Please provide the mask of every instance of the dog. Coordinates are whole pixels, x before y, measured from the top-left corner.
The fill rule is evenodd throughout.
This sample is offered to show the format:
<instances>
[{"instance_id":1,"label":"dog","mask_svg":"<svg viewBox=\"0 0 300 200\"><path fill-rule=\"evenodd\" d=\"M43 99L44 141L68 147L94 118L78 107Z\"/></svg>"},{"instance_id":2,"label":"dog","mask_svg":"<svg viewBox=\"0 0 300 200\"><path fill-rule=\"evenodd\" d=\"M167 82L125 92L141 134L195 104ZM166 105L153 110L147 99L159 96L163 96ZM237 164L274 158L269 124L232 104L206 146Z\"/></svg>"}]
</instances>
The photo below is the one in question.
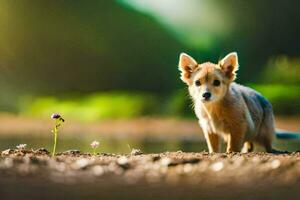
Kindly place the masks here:
<instances>
[{"instance_id":1,"label":"dog","mask_svg":"<svg viewBox=\"0 0 300 200\"><path fill-rule=\"evenodd\" d=\"M236 78L236 73L239 67L237 52L232 52L227 55L216 64L209 62L199 64L190 56L181 52L179 59L179 69L181 73L181 80L187 84L189 93L194 103L194 110L204 134L207 144L209 152L214 153L220 152L220 139L223 138L227 144L226 152L241 152L245 153L253 151L254 143L260 144L270 153L277 153L278 151L272 148L272 140L275 133L274 119L273 110L271 105L266 98L256 91L248 87L243 86L234 82Z\"/></svg>"}]
</instances>

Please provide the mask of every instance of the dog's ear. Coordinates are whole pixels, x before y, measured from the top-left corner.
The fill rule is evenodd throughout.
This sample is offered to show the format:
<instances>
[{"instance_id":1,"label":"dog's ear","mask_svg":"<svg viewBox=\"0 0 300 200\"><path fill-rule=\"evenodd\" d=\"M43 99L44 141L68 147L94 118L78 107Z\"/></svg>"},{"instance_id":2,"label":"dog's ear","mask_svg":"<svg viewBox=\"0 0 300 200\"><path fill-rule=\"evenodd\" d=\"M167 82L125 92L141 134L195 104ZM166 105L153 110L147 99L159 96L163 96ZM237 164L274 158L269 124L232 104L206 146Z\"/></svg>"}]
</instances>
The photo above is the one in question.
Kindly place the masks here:
<instances>
[{"instance_id":1,"label":"dog's ear","mask_svg":"<svg viewBox=\"0 0 300 200\"><path fill-rule=\"evenodd\" d=\"M194 72L198 65L196 61L190 56L184 53L181 53L179 59L179 67L178 65L180 72L181 70L181 80L187 84L190 84L191 82L190 78L192 73Z\"/></svg>"},{"instance_id":2,"label":"dog's ear","mask_svg":"<svg viewBox=\"0 0 300 200\"><path fill-rule=\"evenodd\" d=\"M236 71L238 70L239 66L238 61L238 57L236 52L231 52L233 53L230 53L222 59L219 63L220 66L225 75L230 81L234 81L236 77Z\"/></svg>"}]
</instances>

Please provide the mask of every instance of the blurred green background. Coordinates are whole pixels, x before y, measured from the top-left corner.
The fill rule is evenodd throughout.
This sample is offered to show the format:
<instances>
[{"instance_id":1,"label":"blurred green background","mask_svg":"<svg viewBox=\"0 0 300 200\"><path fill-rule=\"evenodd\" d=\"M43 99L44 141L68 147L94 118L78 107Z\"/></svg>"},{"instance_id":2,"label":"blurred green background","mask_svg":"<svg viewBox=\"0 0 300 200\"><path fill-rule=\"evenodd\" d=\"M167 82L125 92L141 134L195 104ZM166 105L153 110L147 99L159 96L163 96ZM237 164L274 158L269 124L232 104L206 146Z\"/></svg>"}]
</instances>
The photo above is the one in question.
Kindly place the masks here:
<instances>
[{"instance_id":1,"label":"blurred green background","mask_svg":"<svg viewBox=\"0 0 300 200\"><path fill-rule=\"evenodd\" d=\"M4 112L11 112L33 117L49 117L49 113L60 112L67 118L85 121L94 121L103 119L132 118L143 116L191 117L193 114L185 85L180 81L177 67L179 52L185 52L196 58L199 62L210 61L216 62L231 51L238 51L240 66L237 82L251 86L265 95L273 104L275 113L281 115L300 115L300 43L299 39L300 21L299 9L300 1L292 0L237 1L233 0L148 0L75 1L71 0L56 1L50 0L0 0L0 88L1 92L0 109Z\"/></svg>"}]
</instances>

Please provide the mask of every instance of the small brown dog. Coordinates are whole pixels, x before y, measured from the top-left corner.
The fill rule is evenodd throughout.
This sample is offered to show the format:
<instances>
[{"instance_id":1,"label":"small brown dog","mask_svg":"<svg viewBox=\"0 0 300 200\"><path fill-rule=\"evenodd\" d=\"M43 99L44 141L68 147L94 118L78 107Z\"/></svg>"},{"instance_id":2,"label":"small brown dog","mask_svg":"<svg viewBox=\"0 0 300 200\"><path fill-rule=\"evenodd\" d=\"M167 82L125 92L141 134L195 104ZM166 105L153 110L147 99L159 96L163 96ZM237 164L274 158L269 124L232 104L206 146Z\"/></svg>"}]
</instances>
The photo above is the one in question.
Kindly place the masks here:
<instances>
[{"instance_id":1,"label":"small brown dog","mask_svg":"<svg viewBox=\"0 0 300 200\"><path fill-rule=\"evenodd\" d=\"M260 94L253 89L234 83L236 76L236 72L239 66L237 53L231 53L222 59L217 65L209 62L198 64L191 56L181 52L179 62L179 69L181 72L181 79L188 85L189 93L193 100L195 112L205 136L208 146L209 152L220 152L220 135L227 143L227 152L249 152L253 150L253 141L265 147L267 152L278 152L272 148L272 139L275 132L273 112L271 104Z\"/></svg>"}]
</instances>

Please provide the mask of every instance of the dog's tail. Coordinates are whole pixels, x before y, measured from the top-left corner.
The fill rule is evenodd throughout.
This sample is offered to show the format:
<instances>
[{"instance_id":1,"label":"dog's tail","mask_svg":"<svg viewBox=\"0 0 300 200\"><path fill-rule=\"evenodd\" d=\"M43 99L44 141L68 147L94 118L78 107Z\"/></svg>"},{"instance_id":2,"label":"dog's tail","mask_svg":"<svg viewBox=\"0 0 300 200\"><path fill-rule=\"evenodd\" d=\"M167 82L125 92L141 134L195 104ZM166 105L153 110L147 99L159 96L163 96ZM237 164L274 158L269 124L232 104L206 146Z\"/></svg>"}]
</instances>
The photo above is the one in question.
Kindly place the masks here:
<instances>
[{"instance_id":1,"label":"dog's tail","mask_svg":"<svg viewBox=\"0 0 300 200\"><path fill-rule=\"evenodd\" d=\"M276 134L276 138L281 139L299 139L300 141L300 133L296 132L292 132L280 129L276 129L275 136Z\"/></svg>"}]
</instances>

